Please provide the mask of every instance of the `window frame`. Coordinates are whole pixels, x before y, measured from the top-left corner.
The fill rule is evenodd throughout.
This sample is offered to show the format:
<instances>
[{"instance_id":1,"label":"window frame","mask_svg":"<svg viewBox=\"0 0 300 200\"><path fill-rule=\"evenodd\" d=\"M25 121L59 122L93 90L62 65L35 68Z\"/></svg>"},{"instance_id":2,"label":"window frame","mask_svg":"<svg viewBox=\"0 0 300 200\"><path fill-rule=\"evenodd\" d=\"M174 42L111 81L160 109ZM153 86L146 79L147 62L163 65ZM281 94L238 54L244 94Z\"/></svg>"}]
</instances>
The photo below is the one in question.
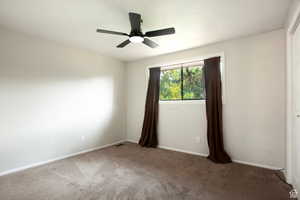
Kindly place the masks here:
<instances>
[{"instance_id":1,"label":"window frame","mask_svg":"<svg viewBox=\"0 0 300 200\"><path fill-rule=\"evenodd\" d=\"M180 74L181 80L180 85L181 83L181 99L173 99L163 100L159 99L160 102L177 101L205 101L205 98L201 99L202 98L197 99L199 98L191 99L193 98L189 99L184 99L183 96L184 96L183 89L184 88L183 83L183 75L184 71L183 73L184 68L195 67L202 67L203 69L204 65L204 64L199 65L195 65L191 64L190 67L187 63L186 65L188 66L184 66L182 65L186 63L182 63L180 67L180 64L175 67L162 68L161 71L165 71L175 69L180 69Z\"/></svg>"},{"instance_id":2,"label":"window frame","mask_svg":"<svg viewBox=\"0 0 300 200\"><path fill-rule=\"evenodd\" d=\"M197 62L210 58L219 56L221 58L220 65L221 76L222 86L222 103L226 105L226 90L227 86L226 81L226 63L225 54L224 52L221 52L213 54L209 54L202 56L198 57L194 57L187 59L182 59L176 60L172 62L166 63L159 63L151 65L148 65L145 69L145 84L144 86L145 90L145 94L146 96L148 86L149 74L149 69L152 68L157 67L161 67L162 71L164 69L170 69L175 68L179 66L184 63L188 63ZM159 104L205 104L205 99L203 100L182 100L178 99L180 100L159 100Z\"/></svg>"}]
</instances>

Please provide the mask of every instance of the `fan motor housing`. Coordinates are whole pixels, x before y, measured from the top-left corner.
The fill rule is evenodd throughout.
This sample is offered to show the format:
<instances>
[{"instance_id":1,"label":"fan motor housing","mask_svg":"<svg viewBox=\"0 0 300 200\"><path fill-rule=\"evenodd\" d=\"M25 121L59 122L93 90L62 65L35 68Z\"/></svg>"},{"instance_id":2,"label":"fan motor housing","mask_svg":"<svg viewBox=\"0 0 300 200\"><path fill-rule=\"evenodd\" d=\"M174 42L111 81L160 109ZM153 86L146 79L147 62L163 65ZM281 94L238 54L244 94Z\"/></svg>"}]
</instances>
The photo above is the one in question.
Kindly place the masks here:
<instances>
[{"instance_id":1,"label":"fan motor housing","mask_svg":"<svg viewBox=\"0 0 300 200\"><path fill-rule=\"evenodd\" d=\"M143 37L145 35L139 30L132 30L129 35L131 36L129 37L135 36L139 36Z\"/></svg>"}]
</instances>

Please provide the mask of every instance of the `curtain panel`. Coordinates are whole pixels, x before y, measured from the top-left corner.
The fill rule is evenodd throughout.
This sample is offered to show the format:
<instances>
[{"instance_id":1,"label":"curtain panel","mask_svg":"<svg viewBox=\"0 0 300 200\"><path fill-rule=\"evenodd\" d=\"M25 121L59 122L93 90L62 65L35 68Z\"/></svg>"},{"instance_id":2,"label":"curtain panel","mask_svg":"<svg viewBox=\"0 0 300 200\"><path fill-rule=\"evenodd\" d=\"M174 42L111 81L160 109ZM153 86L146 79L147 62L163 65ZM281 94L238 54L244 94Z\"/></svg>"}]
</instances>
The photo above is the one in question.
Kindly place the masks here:
<instances>
[{"instance_id":1,"label":"curtain panel","mask_svg":"<svg viewBox=\"0 0 300 200\"><path fill-rule=\"evenodd\" d=\"M205 81L206 103L207 129L207 137L209 150L209 154L208 158L214 162L219 163L230 163L231 159L229 155L225 152L224 148L223 139L223 131L222 94L222 88L220 68L220 57L215 57L204 60L204 77Z\"/></svg>"},{"instance_id":2,"label":"curtain panel","mask_svg":"<svg viewBox=\"0 0 300 200\"><path fill-rule=\"evenodd\" d=\"M150 68L150 73L148 85L146 100L144 118L142 131L140 141L139 139L139 144L144 147L157 147L158 144L157 131L158 118L159 106L160 82L160 72L161 72L160 68Z\"/></svg>"}]
</instances>

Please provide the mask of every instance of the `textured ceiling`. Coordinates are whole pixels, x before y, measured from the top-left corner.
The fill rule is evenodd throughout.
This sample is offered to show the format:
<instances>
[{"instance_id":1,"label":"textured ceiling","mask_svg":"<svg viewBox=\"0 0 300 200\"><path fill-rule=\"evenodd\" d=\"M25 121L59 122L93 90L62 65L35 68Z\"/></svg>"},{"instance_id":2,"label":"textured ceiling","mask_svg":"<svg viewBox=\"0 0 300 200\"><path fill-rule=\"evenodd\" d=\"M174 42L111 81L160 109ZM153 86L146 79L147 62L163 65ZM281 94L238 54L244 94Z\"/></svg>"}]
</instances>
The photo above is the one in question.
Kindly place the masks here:
<instances>
[{"instance_id":1,"label":"textured ceiling","mask_svg":"<svg viewBox=\"0 0 300 200\"><path fill-rule=\"evenodd\" d=\"M151 56L158 55L191 48L237 37L269 31L283 27L291 0L285 0L167 0L50 0L0 0L0 24L9 28L44 38L57 41L74 46L94 50L104 55L108 55L124 61L131 61ZM141 44L130 44L126 47L118 50L115 46L128 38L122 36L118 36L96 33L96 28L103 28L117 31L130 32L130 25L128 17L128 12L137 12L141 14L144 22L142 28L144 32L152 30L170 27L176 27L176 34L174 35L152 38L161 46L155 50Z\"/></svg>"}]
</instances>

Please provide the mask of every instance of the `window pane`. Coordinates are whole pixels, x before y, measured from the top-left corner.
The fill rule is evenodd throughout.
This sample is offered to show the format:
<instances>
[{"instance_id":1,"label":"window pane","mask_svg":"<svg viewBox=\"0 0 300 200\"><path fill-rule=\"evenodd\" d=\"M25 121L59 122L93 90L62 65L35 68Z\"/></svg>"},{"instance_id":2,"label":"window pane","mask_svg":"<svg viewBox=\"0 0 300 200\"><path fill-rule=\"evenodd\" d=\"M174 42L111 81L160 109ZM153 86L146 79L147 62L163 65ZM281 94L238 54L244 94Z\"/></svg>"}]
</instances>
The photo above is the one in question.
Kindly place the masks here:
<instances>
[{"instance_id":1,"label":"window pane","mask_svg":"<svg viewBox=\"0 0 300 200\"><path fill-rule=\"evenodd\" d=\"M203 74L203 67L201 66L196 66L194 67L189 67L183 68L183 99L187 100L190 99L205 99L204 85Z\"/></svg>"},{"instance_id":2,"label":"window pane","mask_svg":"<svg viewBox=\"0 0 300 200\"><path fill-rule=\"evenodd\" d=\"M179 68L177 69L165 70L161 71L160 84L160 100L181 100L181 69Z\"/></svg>"}]
</instances>

